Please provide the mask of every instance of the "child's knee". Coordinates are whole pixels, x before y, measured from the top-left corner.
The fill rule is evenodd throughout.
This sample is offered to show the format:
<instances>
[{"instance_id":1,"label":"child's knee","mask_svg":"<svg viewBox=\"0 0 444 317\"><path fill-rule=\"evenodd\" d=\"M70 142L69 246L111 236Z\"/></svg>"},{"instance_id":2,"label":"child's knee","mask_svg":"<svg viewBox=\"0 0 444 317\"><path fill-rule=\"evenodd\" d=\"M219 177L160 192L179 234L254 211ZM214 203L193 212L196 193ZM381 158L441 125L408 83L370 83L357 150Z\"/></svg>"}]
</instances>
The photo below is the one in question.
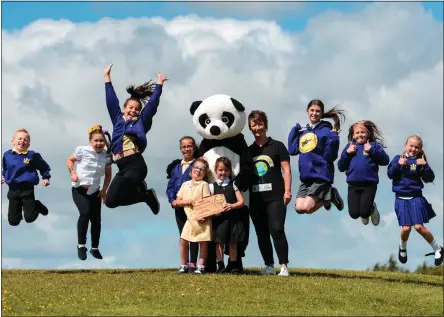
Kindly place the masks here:
<instances>
[{"instance_id":1,"label":"child's knee","mask_svg":"<svg viewBox=\"0 0 444 317\"><path fill-rule=\"evenodd\" d=\"M28 223L31 223L35 221L37 217L30 217L30 216L25 214L24 220Z\"/></svg>"},{"instance_id":2,"label":"child's knee","mask_svg":"<svg viewBox=\"0 0 444 317\"><path fill-rule=\"evenodd\" d=\"M8 219L9 224L12 226L18 226L20 224L21 220L20 218L16 219Z\"/></svg>"},{"instance_id":3,"label":"child's knee","mask_svg":"<svg viewBox=\"0 0 444 317\"><path fill-rule=\"evenodd\" d=\"M415 224L414 227L417 232L420 232L424 230L425 229L423 225L421 224Z\"/></svg>"},{"instance_id":4,"label":"child's knee","mask_svg":"<svg viewBox=\"0 0 444 317\"><path fill-rule=\"evenodd\" d=\"M401 229L403 233L410 233L411 231L411 227L409 226L403 226L402 229Z\"/></svg>"},{"instance_id":5,"label":"child's knee","mask_svg":"<svg viewBox=\"0 0 444 317\"><path fill-rule=\"evenodd\" d=\"M105 205L109 208L114 208L118 207L117 200L111 196L112 197L108 196L107 197L105 203Z\"/></svg>"},{"instance_id":6,"label":"child's knee","mask_svg":"<svg viewBox=\"0 0 444 317\"><path fill-rule=\"evenodd\" d=\"M358 219L360 216L361 215L355 214L350 214L350 217L353 219Z\"/></svg>"}]
</instances>

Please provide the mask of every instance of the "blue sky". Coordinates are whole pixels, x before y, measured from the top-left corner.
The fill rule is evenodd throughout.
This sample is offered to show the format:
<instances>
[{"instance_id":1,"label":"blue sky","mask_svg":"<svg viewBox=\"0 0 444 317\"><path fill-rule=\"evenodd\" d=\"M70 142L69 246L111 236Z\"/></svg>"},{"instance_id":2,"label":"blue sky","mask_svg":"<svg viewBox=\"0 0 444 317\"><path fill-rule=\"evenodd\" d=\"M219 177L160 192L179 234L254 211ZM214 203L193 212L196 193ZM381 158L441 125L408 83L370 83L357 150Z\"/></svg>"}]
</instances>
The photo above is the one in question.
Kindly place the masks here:
<instances>
[{"instance_id":1,"label":"blue sky","mask_svg":"<svg viewBox=\"0 0 444 317\"><path fill-rule=\"evenodd\" d=\"M228 93L243 101L249 111L258 106L269 114L271 136L286 143L287 134L296 121L307 122L303 106L295 107L314 97L323 99L328 104L343 104L349 112L345 128L365 114L382 126L388 140L390 158L401 152L406 134L418 133L426 136L427 153L437 173L436 183L425 188L439 215L431 224L432 231L442 237L442 149L428 145L437 138L429 128L417 124L416 120L433 120L442 130L442 38L443 4L439 3L291 3L240 3L42 2L2 2L2 103L12 106L2 108L2 152L9 148L11 132L25 124L32 132L33 147L47 159L53 170L53 184L48 188L36 188L36 195L50 207L50 215L30 225L24 223L12 229L5 220L7 201L5 187L2 192L2 261L9 267L49 268L60 267L90 267L100 264L92 259L80 263L75 252L77 211L72 201L69 178L63 163L76 147L85 143L84 131L98 122L109 127L109 119L103 107L102 67L111 61L115 62L113 78L120 101L124 98L124 86L134 81L145 80L146 74L167 69L171 79L166 85L161 101L162 106L148 135L149 146L144 155L149 168L147 181L162 196L166 185L164 167L173 159L178 158L177 140L187 133L201 139L194 131L188 109L192 101L216 93ZM291 267L347 268L366 269L377 261L386 261L389 254L397 251L398 231L393 209L391 186L382 167L377 198L383 220L379 227L363 226L359 220L351 221L345 208L343 213L322 211L310 216L298 216L293 210L294 199L289 206L286 227L290 248ZM104 267L173 267L178 263L177 229L172 210L161 196L162 212L155 218L144 205L102 210L102 252L108 259ZM410 268L416 268L430 248L416 233L412 233ZM252 224L246 265L262 265ZM55 130L70 136L55 150L47 141ZM130 17L162 17L168 21L161 26L135 20L124 23ZM345 201L347 190L344 174L336 172L336 183ZM298 188L297 157L292 159L294 197ZM127 40L133 34L143 35L136 49L129 46ZM95 23L106 16L120 20L115 23ZM425 110L413 118L411 114L421 102ZM233 29L223 22L223 18L233 18ZM40 19L50 19L31 28L26 27ZM244 129L248 144L253 141L249 131ZM185 21L177 18L188 15L198 16ZM31 106L22 105L23 100L34 100ZM344 131L341 135L341 151L346 137ZM86 117L78 114L82 111L91 111ZM438 115L425 118L432 110ZM53 120L60 112L66 117ZM91 22L77 28L78 22ZM179 128L165 131L170 125ZM73 23L61 23L60 18Z\"/></svg>"},{"instance_id":2,"label":"blue sky","mask_svg":"<svg viewBox=\"0 0 444 317\"><path fill-rule=\"evenodd\" d=\"M343 12L353 12L361 9L369 4L365 2L326 2L304 3L287 3L289 10L266 12L248 12L232 13L237 11L235 3L230 3L235 9L220 12L211 9L211 4L195 3L185 3L177 2L173 3L151 2L27 2L2 2L2 29L9 30L20 28L38 19L67 19L73 22L94 22L106 17L118 19L124 19L130 17L151 17L158 16L170 19L179 15L198 14L204 16L246 18L265 17L273 19L286 30L296 31L303 30L310 17L326 10L333 10ZM430 11L436 20L443 21L443 2L424 2L423 7ZM300 9L294 8L301 5Z\"/></svg>"}]
</instances>

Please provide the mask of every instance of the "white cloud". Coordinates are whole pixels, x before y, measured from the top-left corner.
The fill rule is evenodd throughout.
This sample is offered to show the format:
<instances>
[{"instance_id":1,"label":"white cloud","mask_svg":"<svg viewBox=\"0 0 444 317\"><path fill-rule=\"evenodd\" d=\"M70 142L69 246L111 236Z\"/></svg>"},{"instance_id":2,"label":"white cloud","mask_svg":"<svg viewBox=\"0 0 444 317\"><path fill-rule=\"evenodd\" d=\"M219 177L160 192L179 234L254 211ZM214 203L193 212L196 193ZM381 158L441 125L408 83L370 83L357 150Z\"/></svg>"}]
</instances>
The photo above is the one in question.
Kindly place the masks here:
<instances>
[{"instance_id":1,"label":"white cloud","mask_svg":"<svg viewBox=\"0 0 444 317\"><path fill-rule=\"evenodd\" d=\"M143 18L120 20L104 19L95 23L41 20L13 33L2 30L2 104L2 148L9 147L10 136L17 128L26 127L32 134L32 147L41 153L51 165L54 175L51 187L37 190L37 194L50 208L50 216L38 218L37 223L11 228L5 221L5 207L2 212L3 222L4 255L11 265L21 266L25 263L41 263L45 257L57 267L76 267L80 265L139 266L173 266L178 262L177 231L173 213L163 196L161 214L155 218L143 203L133 207L102 211L104 233L101 242L109 260L104 264L72 262L75 257L77 211L72 201L69 178L64 163L75 147L87 143L87 129L97 123L111 128L104 100L103 69L107 63L114 62L112 79L121 103L126 99L125 85L154 78L158 70L166 72L169 76L152 129L148 134L148 148L144 155L149 168L147 182L162 194L166 188L165 168L168 163L179 156L178 141L182 135L196 135L189 112L190 103L216 93L228 93L241 101L249 111L262 108L269 115L271 136L286 143L288 132L296 122L306 123L305 105L311 98L321 98L328 107L338 104L349 111L341 140L344 146L348 125L362 118L373 120L381 127L388 142L388 153L392 156L400 152L407 135L418 133L425 139L427 157L436 171L435 185L426 185L425 193L438 215L428 226L439 237L442 233L442 174L443 36L442 25L431 18L419 4L375 4L368 5L362 12L346 13L329 12L312 17L305 30L297 34L285 32L273 21L202 18L195 16L178 17L172 20ZM390 253L397 252L398 230L393 208L394 197L383 167L377 201L383 218L380 227L364 227L361 223L335 211L300 217L289 206L286 226L289 230L290 262L300 266L367 268L377 261L385 261ZM259 253L253 227L246 263L261 266ZM336 184L345 198L347 193L344 175L337 172ZM292 159L294 193L299 185L296 159ZM430 248L417 236L412 234L412 248ZM248 142L253 142L250 133L245 129ZM6 192L2 197L5 205Z\"/></svg>"}]
</instances>

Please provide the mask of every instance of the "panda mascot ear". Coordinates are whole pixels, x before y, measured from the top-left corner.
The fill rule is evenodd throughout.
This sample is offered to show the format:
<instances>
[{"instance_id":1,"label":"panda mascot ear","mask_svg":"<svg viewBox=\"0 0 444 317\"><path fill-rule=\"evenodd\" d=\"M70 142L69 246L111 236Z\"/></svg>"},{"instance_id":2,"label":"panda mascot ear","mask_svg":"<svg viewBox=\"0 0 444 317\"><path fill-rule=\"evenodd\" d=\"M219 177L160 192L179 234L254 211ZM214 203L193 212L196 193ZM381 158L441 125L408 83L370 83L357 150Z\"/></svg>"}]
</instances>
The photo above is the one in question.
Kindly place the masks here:
<instances>
[{"instance_id":1,"label":"panda mascot ear","mask_svg":"<svg viewBox=\"0 0 444 317\"><path fill-rule=\"evenodd\" d=\"M191 106L190 109L191 116L192 114L193 116L195 112L202 102L203 101L194 101Z\"/></svg>"},{"instance_id":2,"label":"panda mascot ear","mask_svg":"<svg viewBox=\"0 0 444 317\"><path fill-rule=\"evenodd\" d=\"M240 102L233 98L230 98L234 106L237 110L241 112L245 111L245 108L244 107Z\"/></svg>"}]
</instances>

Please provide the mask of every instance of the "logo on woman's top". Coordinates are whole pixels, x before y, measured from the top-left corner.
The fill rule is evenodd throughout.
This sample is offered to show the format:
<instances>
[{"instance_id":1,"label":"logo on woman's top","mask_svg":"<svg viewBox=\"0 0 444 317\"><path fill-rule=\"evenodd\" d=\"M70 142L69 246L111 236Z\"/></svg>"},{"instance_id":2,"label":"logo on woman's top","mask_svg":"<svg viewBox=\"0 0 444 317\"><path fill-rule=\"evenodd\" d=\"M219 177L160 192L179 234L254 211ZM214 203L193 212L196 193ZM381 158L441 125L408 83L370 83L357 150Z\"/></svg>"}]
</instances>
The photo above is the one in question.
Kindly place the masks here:
<instances>
[{"instance_id":1,"label":"logo on woman's top","mask_svg":"<svg viewBox=\"0 0 444 317\"><path fill-rule=\"evenodd\" d=\"M301 153L306 153L311 151L317 146L318 140L316 134L310 132L310 133L305 134L300 138L299 145L299 149Z\"/></svg>"},{"instance_id":2,"label":"logo on woman's top","mask_svg":"<svg viewBox=\"0 0 444 317\"><path fill-rule=\"evenodd\" d=\"M256 170L256 174L261 177L267 174L268 170L272 167L274 167L274 165L273 161L269 156L265 155L261 155L254 158L253 159L255 166Z\"/></svg>"}]
</instances>

